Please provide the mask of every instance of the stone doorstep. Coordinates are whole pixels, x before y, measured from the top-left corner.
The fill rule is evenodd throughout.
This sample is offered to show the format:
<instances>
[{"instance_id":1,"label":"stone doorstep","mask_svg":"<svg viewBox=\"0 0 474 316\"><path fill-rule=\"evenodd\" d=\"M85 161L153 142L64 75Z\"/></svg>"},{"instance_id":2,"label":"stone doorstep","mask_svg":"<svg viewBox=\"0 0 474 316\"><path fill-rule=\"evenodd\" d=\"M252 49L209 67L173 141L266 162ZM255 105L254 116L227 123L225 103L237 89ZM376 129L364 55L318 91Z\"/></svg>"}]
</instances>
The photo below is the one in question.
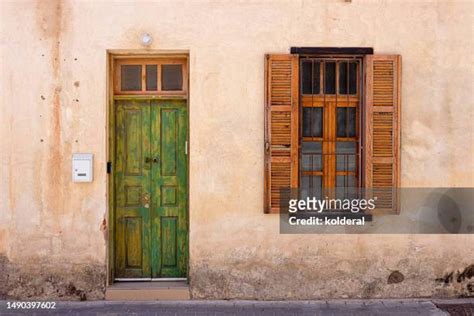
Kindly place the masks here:
<instances>
[{"instance_id":1,"label":"stone doorstep","mask_svg":"<svg viewBox=\"0 0 474 316\"><path fill-rule=\"evenodd\" d=\"M106 288L105 299L113 301L145 301L168 300L190 300L189 286L186 281L174 281L172 282L117 282Z\"/></svg>"}]
</instances>

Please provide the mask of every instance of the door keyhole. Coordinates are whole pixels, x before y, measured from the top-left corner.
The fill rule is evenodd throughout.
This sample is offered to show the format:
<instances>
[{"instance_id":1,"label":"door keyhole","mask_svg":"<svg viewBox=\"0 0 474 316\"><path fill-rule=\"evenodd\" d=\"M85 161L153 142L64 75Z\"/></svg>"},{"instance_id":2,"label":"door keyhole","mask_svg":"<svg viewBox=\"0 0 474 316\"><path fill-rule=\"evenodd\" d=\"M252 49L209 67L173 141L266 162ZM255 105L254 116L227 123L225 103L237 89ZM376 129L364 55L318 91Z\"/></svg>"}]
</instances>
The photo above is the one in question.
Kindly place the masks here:
<instances>
[{"instance_id":1,"label":"door keyhole","mask_svg":"<svg viewBox=\"0 0 474 316\"><path fill-rule=\"evenodd\" d=\"M149 157L145 157L145 163L158 163L159 159L159 157L154 157L153 159Z\"/></svg>"}]
</instances>

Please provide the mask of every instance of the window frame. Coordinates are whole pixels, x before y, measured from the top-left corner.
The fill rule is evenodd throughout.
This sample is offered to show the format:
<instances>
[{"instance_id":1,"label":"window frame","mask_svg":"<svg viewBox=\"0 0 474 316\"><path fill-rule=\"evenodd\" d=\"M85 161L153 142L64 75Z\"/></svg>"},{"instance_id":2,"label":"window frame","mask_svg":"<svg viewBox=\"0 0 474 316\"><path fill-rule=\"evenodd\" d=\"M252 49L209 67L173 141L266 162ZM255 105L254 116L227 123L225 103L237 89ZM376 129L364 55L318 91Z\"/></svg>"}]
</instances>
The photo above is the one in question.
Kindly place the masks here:
<instances>
[{"instance_id":1,"label":"window frame","mask_svg":"<svg viewBox=\"0 0 474 316\"><path fill-rule=\"evenodd\" d=\"M322 189L328 189L332 190L337 188L337 176L352 175L356 176L357 188L364 187L365 170L363 158L364 130L364 98L365 94L364 87L364 54L300 54L299 59L298 106L299 110L298 153L298 187L302 189L302 182L303 172L311 175L309 176L321 176L321 185ZM329 142L325 136L329 129L334 129L335 143L340 142L356 142L356 171L337 171L337 161L336 144L334 144L334 162L331 162L332 166L325 168L324 156L328 154L328 150L324 150L324 142ZM303 137L303 108L319 107L323 108L323 130L322 137ZM337 137L337 107L356 107L356 137ZM357 89L355 94L349 94L349 87L347 87L347 94L340 94L339 69L340 62L348 62L356 60L358 65L358 74L356 84ZM320 62L320 85L319 94L303 94L303 62L307 61ZM303 157L302 147L303 141L320 142L322 147L321 156L321 171L303 171ZM336 63L335 94L325 94L324 87L324 62L332 60ZM333 104L334 124L331 126L326 126L331 122L326 119L328 115L324 113L324 109L330 106L325 106L326 102ZM333 176L333 180L325 179L326 176ZM327 168L333 169L328 172Z\"/></svg>"},{"instance_id":2,"label":"window frame","mask_svg":"<svg viewBox=\"0 0 474 316\"><path fill-rule=\"evenodd\" d=\"M114 82L113 86L115 95L123 96L124 95L136 95L182 97L188 97L188 79L187 58L183 57L165 57L163 58L118 58L114 60L114 69L118 69L114 73ZM121 89L121 65L142 65L141 82L141 91L130 91ZM182 90L162 90L162 65L173 65L178 64L182 65ZM157 65L157 90L151 91L146 90L146 65Z\"/></svg>"}]
</instances>

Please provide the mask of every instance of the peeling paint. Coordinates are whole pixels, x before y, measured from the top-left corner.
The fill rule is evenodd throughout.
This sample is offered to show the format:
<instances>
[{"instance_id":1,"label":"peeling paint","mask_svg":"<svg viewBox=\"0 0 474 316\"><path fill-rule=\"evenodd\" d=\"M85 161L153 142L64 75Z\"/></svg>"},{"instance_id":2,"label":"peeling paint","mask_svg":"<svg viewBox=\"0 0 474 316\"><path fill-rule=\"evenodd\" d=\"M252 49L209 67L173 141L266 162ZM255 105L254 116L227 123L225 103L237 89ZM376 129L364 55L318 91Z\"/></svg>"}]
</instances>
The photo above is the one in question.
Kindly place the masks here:
<instances>
[{"instance_id":1,"label":"peeling paint","mask_svg":"<svg viewBox=\"0 0 474 316\"><path fill-rule=\"evenodd\" d=\"M461 270L457 270L448 272L442 277L435 280L441 283L445 286L444 287L460 289L461 293L460 292L459 296L466 297L474 297L474 282L470 280L474 278L474 263Z\"/></svg>"}]
</instances>

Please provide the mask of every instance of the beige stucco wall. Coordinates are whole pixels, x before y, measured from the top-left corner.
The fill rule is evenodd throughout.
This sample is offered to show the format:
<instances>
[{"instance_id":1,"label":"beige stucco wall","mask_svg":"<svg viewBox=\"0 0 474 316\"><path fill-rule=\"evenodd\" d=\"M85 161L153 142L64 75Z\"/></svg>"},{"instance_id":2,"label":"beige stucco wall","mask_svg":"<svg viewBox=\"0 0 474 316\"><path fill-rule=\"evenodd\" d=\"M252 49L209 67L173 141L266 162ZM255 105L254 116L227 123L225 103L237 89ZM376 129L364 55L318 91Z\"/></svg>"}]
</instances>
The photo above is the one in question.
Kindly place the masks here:
<instances>
[{"instance_id":1,"label":"beige stucco wall","mask_svg":"<svg viewBox=\"0 0 474 316\"><path fill-rule=\"evenodd\" d=\"M434 280L454 271L461 271L474 262L473 235L280 235L277 216L263 215L263 57L265 53L287 52L290 46L372 46L377 53L401 54L403 58L402 95L402 186L474 186L474 172L472 127L473 87L473 2L449 1L316 1L282 1L37 1L0 1L0 173L0 269L0 291L16 297L53 295L69 297L101 298L105 276L107 199L106 162L107 87L106 49L141 49L138 35L147 31L155 39L150 49L190 50L190 271L192 295L197 298L292 298L469 295L466 282L443 284ZM76 152L92 152L95 159L93 184L75 184L71 182L71 155ZM394 270L402 271L406 280L398 284L387 284L387 277Z\"/></svg>"}]
</instances>

